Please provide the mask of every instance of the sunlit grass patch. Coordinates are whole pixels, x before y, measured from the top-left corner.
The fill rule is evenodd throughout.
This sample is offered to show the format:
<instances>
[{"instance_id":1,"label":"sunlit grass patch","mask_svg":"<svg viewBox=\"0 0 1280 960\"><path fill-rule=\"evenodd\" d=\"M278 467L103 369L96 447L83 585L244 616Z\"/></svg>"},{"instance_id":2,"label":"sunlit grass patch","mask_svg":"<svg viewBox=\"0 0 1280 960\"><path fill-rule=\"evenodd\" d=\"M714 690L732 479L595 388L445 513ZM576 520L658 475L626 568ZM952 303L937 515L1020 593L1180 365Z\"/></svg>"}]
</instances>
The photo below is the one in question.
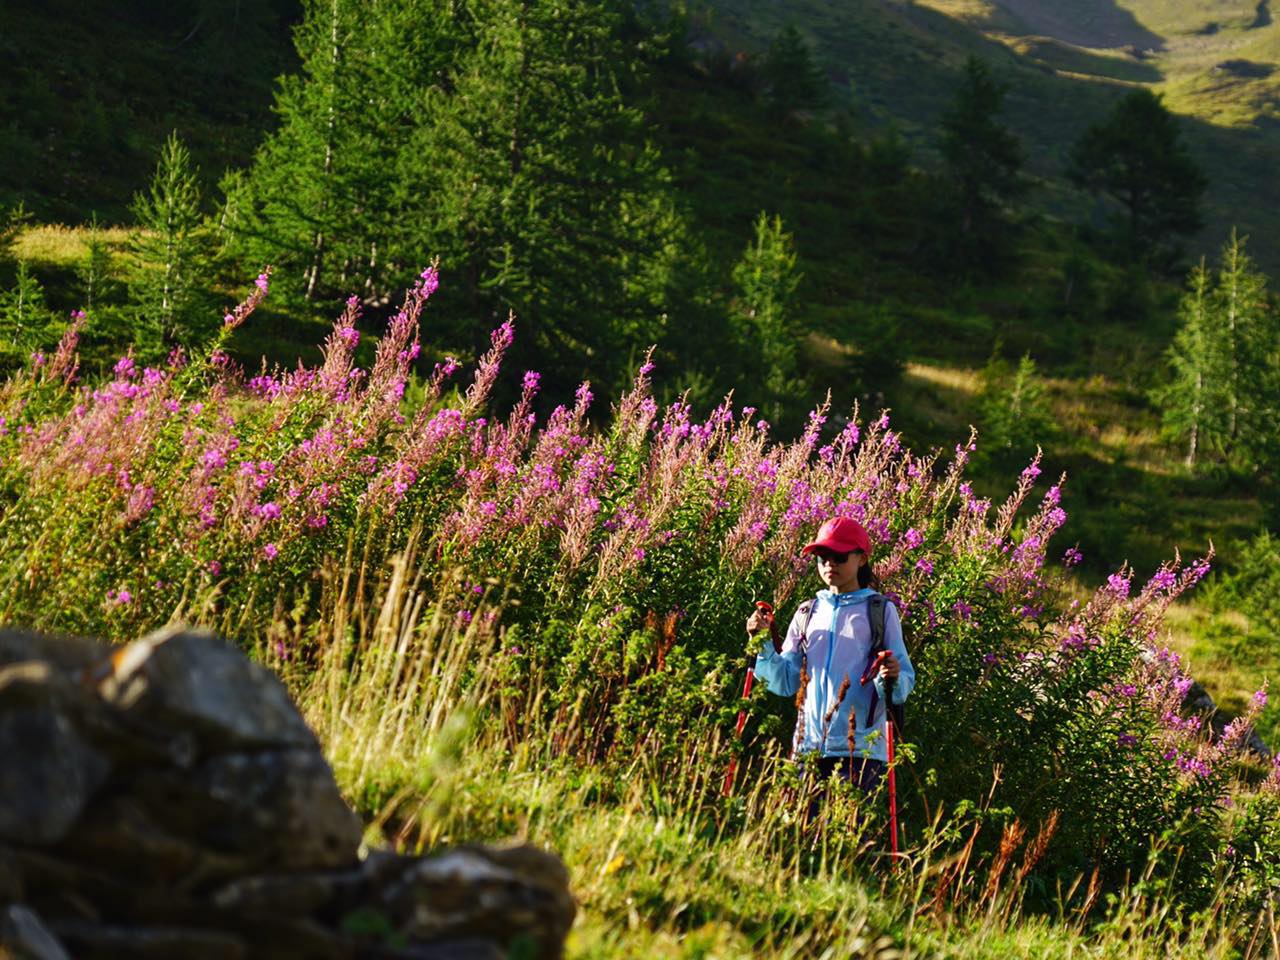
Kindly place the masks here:
<instances>
[{"instance_id":1,"label":"sunlit grass patch","mask_svg":"<svg viewBox=\"0 0 1280 960\"><path fill-rule=\"evenodd\" d=\"M90 232L87 227L56 224L46 224L26 228L21 231L14 244L14 256L34 263L55 266L72 266L79 262L87 255ZM130 230L123 227L104 227L99 230L100 238L114 251L124 250Z\"/></svg>"}]
</instances>

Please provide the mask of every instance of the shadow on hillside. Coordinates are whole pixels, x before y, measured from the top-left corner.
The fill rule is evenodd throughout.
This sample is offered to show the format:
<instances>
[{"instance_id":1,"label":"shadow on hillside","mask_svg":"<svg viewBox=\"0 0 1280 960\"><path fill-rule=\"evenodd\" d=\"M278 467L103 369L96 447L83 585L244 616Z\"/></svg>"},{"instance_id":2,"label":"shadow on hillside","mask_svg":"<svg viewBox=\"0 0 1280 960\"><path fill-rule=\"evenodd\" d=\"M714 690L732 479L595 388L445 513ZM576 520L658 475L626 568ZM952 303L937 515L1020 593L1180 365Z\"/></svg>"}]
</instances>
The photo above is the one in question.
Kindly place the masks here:
<instances>
[{"instance_id":1,"label":"shadow on hillside","mask_svg":"<svg viewBox=\"0 0 1280 960\"><path fill-rule=\"evenodd\" d=\"M1090 0L1088 13L1079 9L1080 3L1068 3L1063 0L995 0L996 8L1024 26L1026 35L1052 37L1077 46L1096 49L1111 49L1130 48L1141 51L1159 52L1165 49L1164 38L1146 28L1128 11L1121 8L1112 0Z\"/></svg>"},{"instance_id":2,"label":"shadow on hillside","mask_svg":"<svg viewBox=\"0 0 1280 960\"><path fill-rule=\"evenodd\" d=\"M1014 49L1029 61L1050 70L1129 83L1156 83L1163 80L1163 74L1139 52L1105 56L1051 38L1031 37L1015 41Z\"/></svg>"}]
</instances>

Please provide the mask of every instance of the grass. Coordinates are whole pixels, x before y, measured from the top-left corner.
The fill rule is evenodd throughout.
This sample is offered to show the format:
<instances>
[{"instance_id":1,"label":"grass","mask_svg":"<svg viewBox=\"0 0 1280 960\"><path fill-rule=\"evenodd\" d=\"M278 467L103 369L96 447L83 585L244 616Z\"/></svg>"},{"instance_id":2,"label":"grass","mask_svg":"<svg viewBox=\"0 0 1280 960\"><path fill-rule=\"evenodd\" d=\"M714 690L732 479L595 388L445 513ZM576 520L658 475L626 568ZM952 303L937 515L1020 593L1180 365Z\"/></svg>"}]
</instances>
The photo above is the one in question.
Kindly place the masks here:
<instances>
[{"instance_id":1,"label":"grass","mask_svg":"<svg viewBox=\"0 0 1280 960\"><path fill-rule=\"evenodd\" d=\"M537 705L547 693L537 685L513 689L502 680L502 635L486 629L480 614L465 629L431 611L431 601L414 572L414 544L382 576L382 593L368 602L350 585L375 573L350 567L327 578L317 613L317 651L312 666L276 661L320 736L343 791L370 823L369 842L418 853L459 842L527 842L552 849L565 860L581 911L567 948L574 960L614 958L883 958L1093 957L1262 959L1262 950L1241 951L1240 930L1223 910L1180 919L1144 873L1116 894L1104 911L1087 881L1048 896L1048 909L1028 910L1017 862L965 868L928 839L907 851L899 870L887 871L876 839L846 826L853 809L840 799L829 802L831 821L822 831L795 818L786 787L789 767L776 755L745 771L733 802L717 801L719 743L693 744L676 767L661 767L640 751L591 765L578 764L573 712L543 727ZM485 602L502 602L495 586ZM991 880L1008 866L1003 884Z\"/></svg>"},{"instance_id":2,"label":"grass","mask_svg":"<svg viewBox=\"0 0 1280 960\"><path fill-rule=\"evenodd\" d=\"M26 260L44 268L73 268L82 261L88 252L89 230L84 227L59 224L40 224L23 229L16 238L12 253L17 259ZM125 250L130 231L127 227L102 227L97 231L112 253L118 254Z\"/></svg>"}]
</instances>

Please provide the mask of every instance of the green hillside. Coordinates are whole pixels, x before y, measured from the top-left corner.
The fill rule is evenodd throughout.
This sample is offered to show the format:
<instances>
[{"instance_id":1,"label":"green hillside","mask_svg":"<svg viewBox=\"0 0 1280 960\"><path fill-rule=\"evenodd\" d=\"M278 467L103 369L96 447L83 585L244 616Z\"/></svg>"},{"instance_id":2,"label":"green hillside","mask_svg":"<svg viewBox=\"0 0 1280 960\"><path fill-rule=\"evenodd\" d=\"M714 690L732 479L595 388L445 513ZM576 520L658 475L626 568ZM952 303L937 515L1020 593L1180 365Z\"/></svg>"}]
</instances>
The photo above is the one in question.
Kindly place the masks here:
<instances>
[{"instance_id":1,"label":"green hillside","mask_svg":"<svg viewBox=\"0 0 1280 960\"><path fill-rule=\"evenodd\" d=\"M1142 84L1164 94L1171 109L1184 118L1188 142L1211 176L1206 227L1194 244L1197 253L1218 248L1234 225L1253 238L1254 254L1270 273L1280 268L1280 189L1272 173L1280 162L1280 127L1276 123L1280 71L1280 27L1259 15L1257 3L1146 3L1085 0L1063 3L927 0L909 3L869 0L829 5L813 0L779 5L751 0L715 0L706 28L731 46L760 50L785 23L798 27L826 62L840 96L847 96L868 124L894 123L920 146L933 145L937 123L967 55L989 58L1010 86L1006 117L1026 141L1032 168L1043 178L1036 202L1061 217L1078 220L1092 202L1062 183L1067 148L1131 85Z\"/></svg>"}]
</instances>

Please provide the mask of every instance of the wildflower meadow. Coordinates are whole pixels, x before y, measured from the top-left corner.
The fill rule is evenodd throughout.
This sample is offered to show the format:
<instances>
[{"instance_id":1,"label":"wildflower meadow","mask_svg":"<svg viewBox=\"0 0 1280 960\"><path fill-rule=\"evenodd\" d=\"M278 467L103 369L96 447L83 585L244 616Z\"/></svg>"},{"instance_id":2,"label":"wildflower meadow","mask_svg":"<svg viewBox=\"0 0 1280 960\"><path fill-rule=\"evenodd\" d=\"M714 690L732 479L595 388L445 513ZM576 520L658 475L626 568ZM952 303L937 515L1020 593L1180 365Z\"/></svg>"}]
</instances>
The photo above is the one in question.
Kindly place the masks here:
<instances>
[{"instance_id":1,"label":"wildflower meadow","mask_svg":"<svg viewBox=\"0 0 1280 960\"><path fill-rule=\"evenodd\" d=\"M819 403L798 439L777 440L758 412L730 397L709 412L655 401L648 359L610 411L597 410L589 382L553 408L541 398L539 373L502 370L519 325L505 322L469 372L452 358L425 368L418 334L439 278L428 268L378 338L371 366L356 365L361 306L352 298L327 339L319 365L247 371L228 355L229 339L269 294L267 270L207 346L149 363L127 353L100 382L79 378L75 343L88 318L78 314L55 352L35 355L0 388L0 611L8 621L123 640L179 618L213 627L280 672L304 704L377 842L415 846L523 832L563 850L588 917L579 955L853 956L916 937L963 956L938 918L1015 941L1018 924L1061 923L1108 943L1132 938L1139 914L1153 954L1261 956L1276 934L1273 900L1280 871L1280 771L1241 752L1267 690L1219 737L1181 707L1191 681L1164 642L1166 609L1207 574L1211 558L1172 559L1144 580L1124 566L1090 592L1071 573L1081 554L1063 537L1062 478L1043 476L1037 456L995 501L977 495L964 474L981 438L922 454L906 449L888 414L838 416ZM898 604L918 677L898 758L903 857L887 859L883 798L834 797L821 823L806 822L797 774L787 758L795 709L757 690L742 739L731 735L751 649L742 625L757 599L788 613L816 584L801 547L831 514L854 516L870 530L881 589ZM499 377L522 388L508 410L490 400ZM736 789L723 796L724 770L738 757Z\"/></svg>"}]
</instances>

